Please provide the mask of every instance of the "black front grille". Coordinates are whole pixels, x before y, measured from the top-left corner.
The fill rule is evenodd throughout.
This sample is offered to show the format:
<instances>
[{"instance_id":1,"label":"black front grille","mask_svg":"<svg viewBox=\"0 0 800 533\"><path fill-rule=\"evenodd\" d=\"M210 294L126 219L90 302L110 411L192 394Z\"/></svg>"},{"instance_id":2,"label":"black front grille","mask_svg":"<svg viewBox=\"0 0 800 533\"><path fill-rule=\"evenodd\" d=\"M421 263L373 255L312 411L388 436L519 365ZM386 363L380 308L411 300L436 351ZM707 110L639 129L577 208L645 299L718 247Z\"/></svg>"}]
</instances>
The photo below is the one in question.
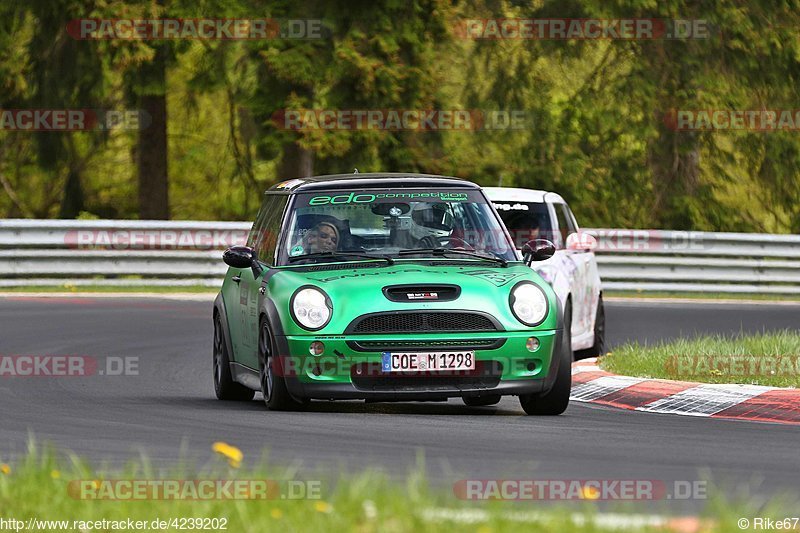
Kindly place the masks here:
<instances>
[{"instance_id":1,"label":"black front grille","mask_svg":"<svg viewBox=\"0 0 800 533\"><path fill-rule=\"evenodd\" d=\"M351 366L351 381L358 390L392 392L428 392L461 390L490 389L495 387L499 384L503 369L502 364L496 361L476 361L476 369L469 371L440 371L407 373L397 372L391 373L383 372L380 363L363 363Z\"/></svg>"},{"instance_id":2,"label":"black front grille","mask_svg":"<svg viewBox=\"0 0 800 533\"><path fill-rule=\"evenodd\" d=\"M340 270L351 270L365 268L383 267L387 264L384 262L377 261L373 262L353 262L333 263L322 265L311 265L293 269L294 272L314 272Z\"/></svg>"},{"instance_id":3,"label":"black front grille","mask_svg":"<svg viewBox=\"0 0 800 533\"><path fill-rule=\"evenodd\" d=\"M407 312L380 313L362 316L355 320L347 329L347 333L367 334L421 332L460 332L497 331L501 329L492 318L486 315L472 312L456 312L452 311L440 312L430 312L411 311Z\"/></svg>"},{"instance_id":4,"label":"black front grille","mask_svg":"<svg viewBox=\"0 0 800 533\"><path fill-rule=\"evenodd\" d=\"M500 348L505 342L505 339L488 338L486 339L460 339L438 340L421 340L417 341L399 340L382 340L368 341L364 340L354 341L347 341L348 346L357 351L422 351L434 349L441 351L491 350Z\"/></svg>"}]
</instances>

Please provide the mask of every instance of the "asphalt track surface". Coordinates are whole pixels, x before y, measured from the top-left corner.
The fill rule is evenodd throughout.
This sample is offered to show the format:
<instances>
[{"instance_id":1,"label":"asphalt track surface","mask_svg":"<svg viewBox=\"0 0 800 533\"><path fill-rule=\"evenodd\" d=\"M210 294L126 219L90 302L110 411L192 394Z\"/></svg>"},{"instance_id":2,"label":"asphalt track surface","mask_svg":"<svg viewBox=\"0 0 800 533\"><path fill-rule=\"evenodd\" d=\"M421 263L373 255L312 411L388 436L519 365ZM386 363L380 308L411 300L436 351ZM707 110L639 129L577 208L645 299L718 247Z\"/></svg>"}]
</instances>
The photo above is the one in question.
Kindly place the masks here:
<instances>
[{"instance_id":1,"label":"asphalt track surface","mask_svg":"<svg viewBox=\"0 0 800 533\"><path fill-rule=\"evenodd\" d=\"M708 480L726 492L754 501L788 491L792 500L800 491L800 427L624 411L573 402L565 414L558 417L526 417L514 396L506 398L496 407L468 408L458 400L442 403L366 404L362 402L314 402L308 413L267 412L259 396L246 404L216 401L211 380L211 299L203 302L145 298L11 298L0 298L0 355L56 354L138 358L138 376L0 377L0 460L24 453L29 436L81 454L96 463L120 464L144 452L155 464L169 464L179 459L201 465L212 460L211 443L222 440L242 448L246 464L257 462L267 448L271 464L296 465L303 471L353 472L375 467L399 478L415 467L424 455L424 467L433 483L447 485L461 479L639 479L673 481ZM799 327L800 305L611 302L606 304L610 347L628 340L651 342L695 333L753 331ZM658 502L674 512L699 506L701 502L672 502Z\"/></svg>"}]
</instances>

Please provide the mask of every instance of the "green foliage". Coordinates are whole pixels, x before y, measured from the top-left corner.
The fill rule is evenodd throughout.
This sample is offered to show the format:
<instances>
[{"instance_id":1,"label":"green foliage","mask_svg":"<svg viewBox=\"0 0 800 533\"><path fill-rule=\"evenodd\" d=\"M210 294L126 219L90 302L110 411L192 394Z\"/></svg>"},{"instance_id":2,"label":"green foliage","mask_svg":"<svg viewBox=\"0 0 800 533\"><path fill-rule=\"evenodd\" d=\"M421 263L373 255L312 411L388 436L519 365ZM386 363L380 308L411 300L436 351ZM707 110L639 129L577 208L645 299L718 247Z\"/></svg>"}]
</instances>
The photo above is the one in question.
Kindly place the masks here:
<instances>
[{"instance_id":1,"label":"green foliage","mask_svg":"<svg viewBox=\"0 0 800 533\"><path fill-rule=\"evenodd\" d=\"M596 501L588 489L572 500L543 501L522 496L520 501L502 501L500 490L488 483L478 494L488 496L486 500L463 499L443 478L430 479L426 474L423 456L407 475L391 476L376 470L341 471L337 474L307 465L282 466L266 460L268 449L261 458L244 456L241 465L232 465L221 455L198 465L197 460L182 459L172 464L153 462L144 454L122 466L113 465L93 466L77 452L68 452L37 446L32 440L27 450L13 460L0 456L0 507L7 511L4 520L17 520L22 528L28 519L45 531L114 530L127 529L126 523L147 522L143 530L159 529L150 526L153 520L177 520L168 530L186 529L199 529L205 518L205 528L223 518L227 531L358 531L363 533L428 531L435 532L511 532L527 530L555 533L564 531L593 533L627 530L655 533L680 526L687 530L734 532L742 530L736 525L741 517L767 517L779 523L796 509L796 495L793 490L756 503L741 491L730 497L710 480L700 479L708 485L707 499L697 517L674 518L674 502L649 500L646 515L641 501ZM143 498L142 494L162 492L158 489L131 491L131 487L157 487L182 483L179 494L192 494L187 487L206 486L198 494L207 496L192 500L185 497ZM208 481L219 481L219 499L209 499ZM255 487L250 499L236 484ZM262 498L258 483L270 488ZM454 473L451 482L464 477Z\"/></svg>"},{"instance_id":2,"label":"green foliage","mask_svg":"<svg viewBox=\"0 0 800 533\"><path fill-rule=\"evenodd\" d=\"M800 232L800 132L674 131L665 117L675 109L796 109L800 68L800 2L660 2L636 0L515 2L510 0L312 1L201 0L58 2L11 0L0 5L0 104L4 109L45 107L122 109L137 106L137 95L167 93L169 194L172 217L187 219L251 219L264 188L311 168L315 174L353 171L419 171L457 175L484 184L554 189L567 198L584 226L780 232ZM100 217L129 218L137 215L137 135L131 130L71 133L0 132L0 215L14 217L73 217L84 211ZM322 39L128 41L74 40L65 32L66 21L82 17L127 18L170 17L322 19ZM637 40L471 40L458 32L466 20L513 17L703 19L712 27L708 38ZM284 130L274 120L282 110L377 109L523 111L526 120L522 129L466 131ZM159 53L167 65L166 81L147 75Z\"/></svg>"}]
</instances>

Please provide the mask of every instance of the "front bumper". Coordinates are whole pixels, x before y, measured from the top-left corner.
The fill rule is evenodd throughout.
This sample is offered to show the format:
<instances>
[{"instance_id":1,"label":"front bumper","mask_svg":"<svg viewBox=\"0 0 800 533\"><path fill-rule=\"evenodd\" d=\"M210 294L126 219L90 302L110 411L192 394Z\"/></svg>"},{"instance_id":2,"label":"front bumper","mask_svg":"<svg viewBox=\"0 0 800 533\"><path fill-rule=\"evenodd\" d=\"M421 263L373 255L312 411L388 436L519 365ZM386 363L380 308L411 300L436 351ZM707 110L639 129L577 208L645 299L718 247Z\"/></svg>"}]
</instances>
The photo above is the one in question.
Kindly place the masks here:
<instances>
[{"instance_id":1,"label":"front bumper","mask_svg":"<svg viewBox=\"0 0 800 533\"><path fill-rule=\"evenodd\" d=\"M276 338L282 357L282 371L290 393L297 398L328 399L364 399L380 401L425 400L444 400L451 397L535 394L547 391L555 374L553 365L556 361L561 334L560 330L530 330L519 332L507 332L398 335L285 336ZM406 373L384 372L381 367L382 354L387 351L400 353L423 352L448 352L470 350L475 352L476 370L468 372L447 372L443 371ZM326 346L322 355L314 356L309 353L309 344L319 340ZM531 353L526 347L527 340L533 336L539 339L539 349Z\"/></svg>"}]
</instances>

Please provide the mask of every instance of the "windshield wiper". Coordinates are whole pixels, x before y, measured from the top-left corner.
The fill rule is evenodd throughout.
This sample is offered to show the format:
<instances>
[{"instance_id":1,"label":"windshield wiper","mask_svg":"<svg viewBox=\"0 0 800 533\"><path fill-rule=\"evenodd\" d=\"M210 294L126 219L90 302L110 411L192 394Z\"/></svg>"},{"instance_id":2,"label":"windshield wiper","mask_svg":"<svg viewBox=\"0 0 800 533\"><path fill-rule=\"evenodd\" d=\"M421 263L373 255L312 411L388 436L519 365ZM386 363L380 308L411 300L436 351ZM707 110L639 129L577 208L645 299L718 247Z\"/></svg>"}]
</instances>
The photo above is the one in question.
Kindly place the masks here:
<instances>
[{"instance_id":1,"label":"windshield wiper","mask_svg":"<svg viewBox=\"0 0 800 533\"><path fill-rule=\"evenodd\" d=\"M508 267L508 261L504 258L488 256L464 250L437 248L420 248L418 249L408 249L399 251L397 255L401 256L406 255L411 255L425 253L430 253L435 256L446 256L446 254L458 254L499 263L504 267Z\"/></svg>"},{"instance_id":2,"label":"windshield wiper","mask_svg":"<svg viewBox=\"0 0 800 533\"><path fill-rule=\"evenodd\" d=\"M336 251L328 251L326 252L320 252L301 255L297 256L289 257L288 262L291 263L304 259L319 258L344 258L351 257L386 261L388 265L394 265L394 260L388 256L379 256L357 252L348 252L344 251L340 252Z\"/></svg>"}]
</instances>

